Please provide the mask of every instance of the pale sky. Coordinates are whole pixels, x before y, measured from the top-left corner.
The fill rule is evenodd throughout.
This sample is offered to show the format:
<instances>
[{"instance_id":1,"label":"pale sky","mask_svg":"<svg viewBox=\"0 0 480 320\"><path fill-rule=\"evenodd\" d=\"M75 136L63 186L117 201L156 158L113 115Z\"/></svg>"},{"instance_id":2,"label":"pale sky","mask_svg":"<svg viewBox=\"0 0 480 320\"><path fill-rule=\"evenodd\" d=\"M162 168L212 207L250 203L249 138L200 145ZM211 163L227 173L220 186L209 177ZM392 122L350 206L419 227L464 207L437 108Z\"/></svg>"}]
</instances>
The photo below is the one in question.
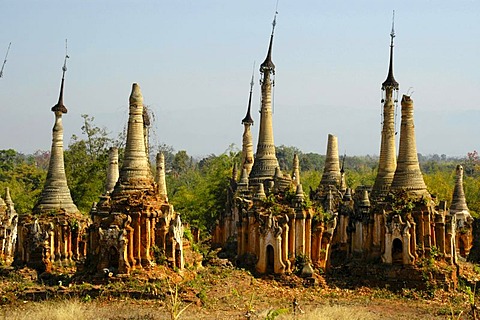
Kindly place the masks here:
<instances>
[{"instance_id":1,"label":"pale sky","mask_svg":"<svg viewBox=\"0 0 480 320\"><path fill-rule=\"evenodd\" d=\"M0 60L4 57L10 41L12 45L0 84L0 149L12 148L25 153L50 149L54 115L49 109L57 102L64 54L64 40L68 37L68 70L66 75L65 104L69 111L64 117L65 145L69 143L72 134L80 134L81 114L93 116L97 125L106 127L113 137L124 127L128 118L128 99L133 81L141 86L145 102L155 113L152 144L165 143L195 156L223 153L232 142L240 149L243 128L241 121L245 114L253 62L256 61L253 109L255 146L258 132L260 97L258 66L266 55L276 0L260 0L121 1L117 0L49 1L0 1ZM414 91L417 150L423 154L443 154L461 156L480 147L480 2L476 0L435 1L297 0L280 0L272 55L276 68L276 83L274 97L274 132L276 145L295 146L305 152L325 153L328 132L338 136L340 152L352 155L378 154L380 147L381 84L387 76L392 11L395 10L395 78L400 84L399 94Z\"/></svg>"}]
</instances>

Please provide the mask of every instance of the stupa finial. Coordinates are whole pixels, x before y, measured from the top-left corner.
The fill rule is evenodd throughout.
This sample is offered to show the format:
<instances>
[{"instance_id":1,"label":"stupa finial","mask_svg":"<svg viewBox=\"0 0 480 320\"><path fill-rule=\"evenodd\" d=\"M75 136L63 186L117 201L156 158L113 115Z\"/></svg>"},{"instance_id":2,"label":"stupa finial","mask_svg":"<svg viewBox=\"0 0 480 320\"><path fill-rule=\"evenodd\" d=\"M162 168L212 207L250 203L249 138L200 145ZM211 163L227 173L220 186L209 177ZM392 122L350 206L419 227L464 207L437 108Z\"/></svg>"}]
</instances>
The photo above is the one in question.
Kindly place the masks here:
<instances>
[{"instance_id":1,"label":"stupa finial","mask_svg":"<svg viewBox=\"0 0 480 320\"><path fill-rule=\"evenodd\" d=\"M65 39L65 54L64 63L62 67L62 76L61 85L58 103L51 109L54 113L55 112L67 113L68 109L64 106L63 99L64 86L65 76L67 69L66 63L68 58L69 58L68 53L67 39Z\"/></svg>"}]
</instances>

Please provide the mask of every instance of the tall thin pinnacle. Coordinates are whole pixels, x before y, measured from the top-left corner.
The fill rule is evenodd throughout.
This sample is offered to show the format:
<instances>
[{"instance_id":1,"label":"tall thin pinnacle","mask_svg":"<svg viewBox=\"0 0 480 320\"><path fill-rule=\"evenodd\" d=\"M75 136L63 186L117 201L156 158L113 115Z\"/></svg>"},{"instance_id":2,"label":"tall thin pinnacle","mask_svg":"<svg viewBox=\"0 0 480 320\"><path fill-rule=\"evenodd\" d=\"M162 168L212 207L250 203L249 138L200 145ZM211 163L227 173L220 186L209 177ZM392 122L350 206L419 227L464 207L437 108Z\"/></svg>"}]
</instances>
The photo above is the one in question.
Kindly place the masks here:
<instances>
[{"instance_id":1,"label":"tall thin pinnacle","mask_svg":"<svg viewBox=\"0 0 480 320\"><path fill-rule=\"evenodd\" d=\"M266 59L260 66L261 78L261 99L260 120L257 150L250 175L250 183L258 183L273 177L278 166L278 161L276 157L273 132L272 109L272 89L274 82L275 66L271 58L273 43L274 30L276 25L276 19L277 11L275 14L272 25L272 33L270 39L269 47Z\"/></svg>"},{"instance_id":2,"label":"tall thin pinnacle","mask_svg":"<svg viewBox=\"0 0 480 320\"><path fill-rule=\"evenodd\" d=\"M11 41L8 46L7 50L2 66L0 70L0 78L4 77L3 76L3 73L5 65L7 61L8 54L11 46Z\"/></svg>"},{"instance_id":3,"label":"tall thin pinnacle","mask_svg":"<svg viewBox=\"0 0 480 320\"><path fill-rule=\"evenodd\" d=\"M393 39L395 36L394 26L395 10L393 10L392 24L392 28L390 36L391 36L391 46L393 46Z\"/></svg>"},{"instance_id":4,"label":"tall thin pinnacle","mask_svg":"<svg viewBox=\"0 0 480 320\"><path fill-rule=\"evenodd\" d=\"M52 106L52 111L56 112L57 111L64 113L67 113L67 109L65 106L63 102L64 86L65 78L65 74L67 70L67 66L66 64L69 57L67 47L67 38L65 41L65 54L64 63L62 67L62 76L61 85L58 103L53 107Z\"/></svg>"},{"instance_id":5,"label":"tall thin pinnacle","mask_svg":"<svg viewBox=\"0 0 480 320\"><path fill-rule=\"evenodd\" d=\"M394 14L395 12L393 11L392 25L392 29L390 35L391 39L390 48L390 52L389 69L388 73L387 78L382 85L382 89L384 90L390 87L391 88L398 90L399 85L397 81L395 79L393 73L393 57L394 49L393 51L394 45L395 32L394 29Z\"/></svg>"},{"instance_id":6,"label":"tall thin pinnacle","mask_svg":"<svg viewBox=\"0 0 480 320\"><path fill-rule=\"evenodd\" d=\"M252 69L252 73L250 85L249 100L248 102L247 113L244 119L242 119L242 124L249 124L253 125L254 122L251 116L251 105L253 89L254 81L254 72ZM253 68L255 68L255 61L254 64Z\"/></svg>"}]
</instances>

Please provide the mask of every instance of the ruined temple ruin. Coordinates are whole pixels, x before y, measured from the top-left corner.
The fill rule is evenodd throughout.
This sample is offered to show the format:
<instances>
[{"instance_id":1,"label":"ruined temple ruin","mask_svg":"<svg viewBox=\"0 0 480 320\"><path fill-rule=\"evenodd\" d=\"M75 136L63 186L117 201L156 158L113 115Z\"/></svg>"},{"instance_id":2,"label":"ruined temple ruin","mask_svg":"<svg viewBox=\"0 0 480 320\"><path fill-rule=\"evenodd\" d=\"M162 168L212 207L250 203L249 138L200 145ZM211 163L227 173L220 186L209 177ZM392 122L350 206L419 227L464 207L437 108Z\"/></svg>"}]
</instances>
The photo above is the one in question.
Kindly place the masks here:
<instances>
[{"instance_id":1,"label":"ruined temple ruin","mask_svg":"<svg viewBox=\"0 0 480 320\"><path fill-rule=\"evenodd\" d=\"M91 208L92 224L89 228L88 262L94 271L100 273L107 271L116 274L129 274L131 270L149 268L155 265L154 247L158 254L165 256L171 267L183 269L184 265L183 256L183 228L179 213L175 212L172 205L168 203L165 175L164 158L162 154L157 154L157 171L154 179L148 158L148 123L147 114L144 110L143 98L139 85L134 83L131 90L126 144L122 167L118 173L118 149L111 149L106 190L98 202Z\"/></svg>"},{"instance_id":2,"label":"ruined temple ruin","mask_svg":"<svg viewBox=\"0 0 480 320\"><path fill-rule=\"evenodd\" d=\"M296 257L301 257L305 263L302 272L307 276L311 274L311 265L325 269L332 264L342 264L348 261L381 261L387 265L411 266L423 258L433 256L450 264L455 264L459 256L466 257L472 245L472 219L465 201L462 182L462 167L457 168L457 177L452 206L448 210L446 201L438 202L427 190L418 162L413 113L413 99L404 94L401 101L401 116L399 152L397 157L395 142L395 112L399 85L393 76L394 30L392 26L388 75L382 86L383 113L379 162L377 175L373 186L360 186L353 190L346 185L344 163L340 166L337 136L328 135L325 166L319 186L314 190L309 191L309 200L305 197L301 183L298 156L294 156L292 176L282 173L275 155L271 108L271 96L275 66L271 60L273 37L272 31L267 57L260 67L262 93L258 144L252 167L249 159L253 157L250 127L253 123L250 113L251 97L248 105L247 114L242 122L244 127L240 180L235 166L229 186L226 209L220 215L213 232L213 243L224 247L230 241L237 241L237 264L254 264L259 273L279 273L292 272Z\"/></svg>"},{"instance_id":3,"label":"ruined temple ruin","mask_svg":"<svg viewBox=\"0 0 480 320\"><path fill-rule=\"evenodd\" d=\"M0 241L1 245L0 256L0 261L7 263L7 264L12 262L14 255L14 250L16 245L17 237L17 233L18 215L15 210L13 201L12 201L10 193L8 186L5 190L5 200L0 195Z\"/></svg>"},{"instance_id":4,"label":"ruined temple ruin","mask_svg":"<svg viewBox=\"0 0 480 320\"><path fill-rule=\"evenodd\" d=\"M60 92L58 103L51 109L54 113L55 119L52 136L52 144L46 181L38 201L34 207L32 214L25 214L20 217L18 231L18 241L14 264L19 265L26 265L42 272L51 272L53 264L62 265L70 265L76 260L82 259L86 254L86 241L85 232L89 222L87 218L80 213L73 201L67 183L64 166L63 133L62 115L68 112L63 102L66 66L66 55L62 76Z\"/></svg>"},{"instance_id":5,"label":"ruined temple ruin","mask_svg":"<svg viewBox=\"0 0 480 320\"><path fill-rule=\"evenodd\" d=\"M274 19L267 55L260 67L261 79L261 97L260 124L256 155L253 157L250 127L253 122L250 114L251 106L251 89L247 113L242 123L245 127L243 137L241 178L238 182L235 168L229 187L227 206L215 227L213 234L213 243L219 245L224 245L231 239L237 241L237 254L239 263L248 261L250 257L254 259L255 267L258 272L286 273L292 271L292 259L299 255L306 256L319 265L325 266L326 253L336 223L324 224L323 217L315 217L315 212L306 205L305 197L301 183L298 157L293 158L294 162L292 176L281 172L275 152L272 115L272 88L274 84L275 66L272 60L272 53L275 23ZM254 160L252 165L250 159Z\"/></svg>"}]
</instances>

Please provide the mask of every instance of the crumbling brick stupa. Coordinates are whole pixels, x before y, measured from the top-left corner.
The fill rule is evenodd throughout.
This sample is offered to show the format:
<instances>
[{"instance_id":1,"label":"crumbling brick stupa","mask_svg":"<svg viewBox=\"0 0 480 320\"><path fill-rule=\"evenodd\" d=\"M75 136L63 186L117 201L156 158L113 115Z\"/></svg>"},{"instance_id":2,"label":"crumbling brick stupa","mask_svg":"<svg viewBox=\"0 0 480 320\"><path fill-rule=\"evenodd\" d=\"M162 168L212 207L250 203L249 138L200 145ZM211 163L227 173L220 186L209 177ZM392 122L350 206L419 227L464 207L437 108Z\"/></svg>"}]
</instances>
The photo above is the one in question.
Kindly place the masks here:
<instances>
[{"instance_id":1,"label":"crumbling brick stupa","mask_svg":"<svg viewBox=\"0 0 480 320\"><path fill-rule=\"evenodd\" d=\"M89 222L87 217L80 213L73 201L68 186L64 168L63 131L62 115L68 112L63 102L66 66L66 56L63 70L60 93L58 103L51 109L54 113L55 119L52 136L52 144L46 181L40 197L31 214L24 214L19 217L17 246L15 256L14 264L20 266L25 265L33 268L40 272L50 272L55 265L70 265L86 256L86 241L85 232Z\"/></svg>"},{"instance_id":2,"label":"crumbling brick stupa","mask_svg":"<svg viewBox=\"0 0 480 320\"><path fill-rule=\"evenodd\" d=\"M353 190L346 185L344 165L340 166L337 137L328 135L326 161L320 184L316 190L310 190L308 200L304 195L300 177L298 157L294 156L292 176L282 173L275 155L271 109L271 92L275 67L271 59L273 36L272 32L267 57L260 67L262 93L257 151L254 158L250 130L253 120L250 115L251 103L251 92L246 116L242 121L244 128L240 179L238 181L235 168L228 191L226 210L220 214L213 232L213 244L224 246L230 241L237 241L237 264L253 264L259 273L292 273L295 260L299 257L306 261L303 273L308 276L312 271L309 263L324 269L350 261L382 263L388 265L413 266L423 258L434 256L448 264L456 264L459 257L466 257L472 245L472 218L468 210L463 191L461 167L457 168L457 177L452 204L448 210L446 201L438 201L428 192L418 163L413 115L413 98L404 94L401 101L401 118L399 152L397 157L395 142L395 112L399 85L393 74L393 53L395 32L392 25L388 76L382 85L383 97L383 113L379 162L377 175L373 186L360 186Z\"/></svg>"},{"instance_id":3,"label":"crumbling brick stupa","mask_svg":"<svg viewBox=\"0 0 480 320\"><path fill-rule=\"evenodd\" d=\"M128 274L134 269L150 268L155 265L155 258L152 251L155 246L167 259L170 265L180 269L184 268L183 253L183 228L180 215L174 211L173 207L168 201L165 177L164 158L162 154L157 155L157 171L154 179L148 159L147 119L144 111L143 98L139 85L134 82L130 98L129 115L126 144L122 166L118 173L118 153L116 149L111 149L106 190L105 194L100 197L100 201L93 206L91 210L92 224L89 228L88 265L95 272L102 273L106 270L115 274Z\"/></svg>"}]
</instances>

